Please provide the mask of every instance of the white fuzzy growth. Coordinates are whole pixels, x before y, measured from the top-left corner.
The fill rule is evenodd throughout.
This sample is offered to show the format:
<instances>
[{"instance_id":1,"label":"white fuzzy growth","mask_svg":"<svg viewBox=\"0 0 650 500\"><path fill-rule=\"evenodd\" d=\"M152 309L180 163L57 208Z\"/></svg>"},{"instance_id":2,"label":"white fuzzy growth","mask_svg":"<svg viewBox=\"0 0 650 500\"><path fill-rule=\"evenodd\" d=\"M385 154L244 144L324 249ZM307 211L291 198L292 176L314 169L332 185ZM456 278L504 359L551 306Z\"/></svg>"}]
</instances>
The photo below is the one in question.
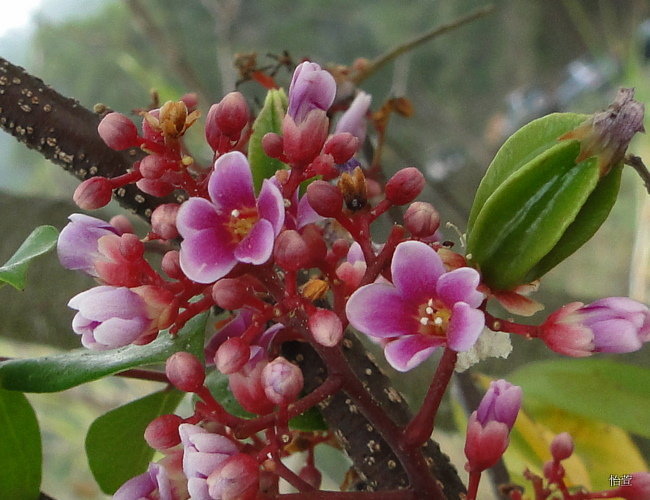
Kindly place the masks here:
<instances>
[{"instance_id":1,"label":"white fuzzy growth","mask_svg":"<svg viewBox=\"0 0 650 500\"><path fill-rule=\"evenodd\" d=\"M480 336L474 346L469 351L458 353L458 357L455 369L458 372L463 372L473 365L484 359L494 357L507 358L512 350L512 346L509 333L503 332L495 332L486 328Z\"/></svg>"}]
</instances>

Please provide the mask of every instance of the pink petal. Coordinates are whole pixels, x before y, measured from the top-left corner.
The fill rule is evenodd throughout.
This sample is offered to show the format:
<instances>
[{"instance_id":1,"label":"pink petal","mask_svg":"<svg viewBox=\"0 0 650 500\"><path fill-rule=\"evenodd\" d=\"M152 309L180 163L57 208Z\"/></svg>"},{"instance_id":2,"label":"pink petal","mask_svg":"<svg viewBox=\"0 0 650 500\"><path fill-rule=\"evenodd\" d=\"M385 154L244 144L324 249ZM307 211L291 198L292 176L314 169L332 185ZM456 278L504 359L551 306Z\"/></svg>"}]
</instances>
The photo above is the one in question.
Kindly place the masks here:
<instances>
[{"instance_id":1,"label":"pink petal","mask_svg":"<svg viewBox=\"0 0 650 500\"><path fill-rule=\"evenodd\" d=\"M639 336L638 328L632 322L622 319L612 319L601 321L591 326L594 337L595 350L599 352L624 353L637 351L642 347L643 343Z\"/></svg>"},{"instance_id":2,"label":"pink petal","mask_svg":"<svg viewBox=\"0 0 650 500\"><path fill-rule=\"evenodd\" d=\"M436 251L424 243L416 241L409 241L398 244L393 257L391 268L393 283L401 293L405 300L410 302L421 303L434 296L436 283L445 270L442 262Z\"/></svg>"},{"instance_id":3,"label":"pink petal","mask_svg":"<svg viewBox=\"0 0 650 500\"><path fill-rule=\"evenodd\" d=\"M309 203L307 196L303 196L300 200L298 204L297 213L297 229L301 228L308 224L318 222L323 218L317 213L316 213Z\"/></svg>"},{"instance_id":4,"label":"pink petal","mask_svg":"<svg viewBox=\"0 0 650 500\"><path fill-rule=\"evenodd\" d=\"M185 238L194 233L215 227L223 224L222 218L217 212L215 206L206 199L193 197L183 203L180 207L177 214L176 223L177 228L182 237Z\"/></svg>"},{"instance_id":5,"label":"pink petal","mask_svg":"<svg viewBox=\"0 0 650 500\"><path fill-rule=\"evenodd\" d=\"M77 309L86 319L100 322L115 317L119 317L128 319L145 314L145 306L143 300L136 294L126 287L98 286L77 295L70 300L68 304L70 308Z\"/></svg>"},{"instance_id":6,"label":"pink petal","mask_svg":"<svg viewBox=\"0 0 650 500\"><path fill-rule=\"evenodd\" d=\"M363 286L353 293L346 306L346 312L351 325L358 330L370 336L383 338L399 336L417 331L418 324L413 309L402 298L399 292L392 285L375 283Z\"/></svg>"},{"instance_id":7,"label":"pink petal","mask_svg":"<svg viewBox=\"0 0 650 500\"><path fill-rule=\"evenodd\" d=\"M442 339L417 334L415 335L407 335L388 342L385 347L384 352L386 359L391 366L397 370L403 372L408 371L420 364L430 356L436 348L443 344Z\"/></svg>"},{"instance_id":8,"label":"pink petal","mask_svg":"<svg viewBox=\"0 0 650 500\"><path fill-rule=\"evenodd\" d=\"M225 154L217 159L215 163L214 170L210 178L208 185L208 191L211 199L216 206L221 210L228 213L235 209L240 209L244 207L251 207L255 206L255 198L253 186L252 174L247 159L241 152L234 151Z\"/></svg>"},{"instance_id":9,"label":"pink petal","mask_svg":"<svg viewBox=\"0 0 650 500\"><path fill-rule=\"evenodd\" d=\"M284 201L282 195L277 187L267 179L264 179L257 204L259 217L268 220L272 225L274 232L274 236L278 235L284 223L285 215Z\"/></svg>"},{"instance_id":10,"label":"pink petal","mask_svg":"<svg viewBox=\"0 0 650 500\"><path fill-rule=\"evenodd\" d=\"M544 305L537 301L514 291L494 291L493 294L496 299L508 312L522 316L528 317L533 315L544 308Z\"/></svg>"},{"instance_id":11,"label":"pink petal","mask_svg":"<svg viewBox=\"0 0 650 500\"><path fill-rule=\"evenodd\" d=\"M253 227L246 237L235 247L234 256L238 261L257 265L265 263L270 257L273 249L274 239L274 231L271 222L265 219L260 219Z\"/></svg>"},{"instance_id":12,"label":"pink petal","mask_svg":"<svg viewBox=\"0 0 650 500\"><path fill-rule=\"evenodd\" d=\"M447 307L451 309L456 302L464 302L474 308L480 306L483 301L485 296L476 289L480 281L479 273L474 269L467 267L462 267L446 273L441 276L436 285L437 297L443 301Z\"/></svg>"},{"instance_id":13,"label":"pink petal","mask_svg":"<svg viewBox=\"0 0 650 500\"><path fill-rule=\"evenodd\" d=\"M130 344L140 337L142 333L146 330L150 322L142 318L127 320L119 318L111 318L101 324L94 330L93 335L96 342L113 348L125 346Z\"/></svg>"},{"instance_id":14,"label":"pink petal","mask_svg":"<svg viewBox=\"0 0 650 500\"><path fill-rule=\"evenodd\" d=\"M181 244L180 257L180 266L187 277L199 283L211 283L224 276L235 266L234 248L230 243L231 237L224 228L218 226L210 230L205 230L187 236Z\"/></svg>"},{"instance_id":15,"label":"pink petal","mask_svg":"<svg viewBox=\"0 0 650 500\"><path fill-rule=\"evenodd\" d=\"M482 331L485 325L485 318L482 311L472 308L467 304L463 302L457 302L453 307L452 312L447 331L447 346L455 351L461 352L469 350L475 343Z\"/></svg>"}]
</instances>

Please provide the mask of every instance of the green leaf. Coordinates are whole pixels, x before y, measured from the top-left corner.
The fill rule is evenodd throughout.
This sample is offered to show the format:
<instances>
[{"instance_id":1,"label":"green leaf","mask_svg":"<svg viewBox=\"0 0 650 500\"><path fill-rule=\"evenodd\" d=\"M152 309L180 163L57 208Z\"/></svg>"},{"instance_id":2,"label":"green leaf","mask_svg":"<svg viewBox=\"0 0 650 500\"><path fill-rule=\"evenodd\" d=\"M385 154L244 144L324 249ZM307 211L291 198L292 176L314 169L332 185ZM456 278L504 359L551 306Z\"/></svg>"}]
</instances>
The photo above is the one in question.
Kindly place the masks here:
<instances>
[{"instance_id":1,"label":"green leaf","mask_svg":"<svg viewBox=\"0 0 650 500\"><path fill-rule=\"evenodd\" d=\"M0 364L0 387L25 392L57 392L138 366L164 362L173 352L186 351L201 355L204 334L208 313L204 313L191 319L175 337L165 332L160 333L158 338L149 344L142 346L132 345L117 349L104 351L95 351L83 349L61 354L36 358L6 361Z\"/></svg>"},{"instance_id":2,"label":"green leaf","mask_svg":"<svg viewBox=\"0 0 650 500\"><path fill-rule=\"evenodd\" d=\"M287 167L285 164L278 160L267 156L262 147L262 138L268 133L272 132L281 134L282 130L282 122L288 106L286 95L282 89L271 89L267 94L264 104L253 124L253 130L249 141L248 158L252 171L255 188L259 191L262 184L263 179L272 177L276 171Z\"/></svg>"},{"instance_id":3,"label":"green leaf","mask_svg":"<svg viewBox=\"0 0 650 500\"><path fill-rule=\"evenodd\" d=\"M557 138L573 129L583 122L589 116L584 114L564 113L555 113L537 119L524 126L507 139L497 153L487 170L477 190L470 214L468 226L469 233L484 204L496 189L511 175L539 155L558 143Z\"/></svg>"},{"instance_id":4,"label":"green leaf","mask_svg":"<svg viewBox=\"0 0 650 500\"><path fill-rule=\"evenodd\" d=\"M157 417L173 412L185 394L176 390L164 390L147 396L112 410L96 419L91 425L86 436L85 447L90 468L103 493L112 494L128 479L145 472L155 452L145 441L144 432L148 424Z\"/></svg>"},{"instance_id":5,"label":"green leaf","mask_svg":"<svg viewBox=\"0 0 650 500\"><path fill-rule=\"evenodd\" d=\"M241 418L254 418L255 416L244 409L235 398L229 387L228 376L216 370L206 376L206 385L217 401L230 413ZM293 418L289 422L290 428L303 431L310 431L327 430L327 426L318 410L314 407L304 413Z\"/></svg>"},{"instance_id":6,"label":"green leaf","mask_svg":"<svg viewBox=\"0 0 650 500\"><path fill-rule=\"evenodd\" d=\"M608 360L591 359L585 360L569 360L565 359L530 363L512 373L507 377L510 382L522 386L524 393L524 403L533 400L540 405L557 407L580 416L602 421L619 427L630 432L650 439L650 369L620 363Z\"/></svg>"},{"instance_id":7,"label":"green leaf","mask_svg":"<svg viewBox=\"0 0 650 500\"><path fill-rule=\"evenodd\" d=\"M46 225L35 228L15 253L4 265L0 267L0 286L7 283L19 290L24 290L26 274L30 262L35 258L51 250L56 244L59 232L55 227Z\"/></svg>"},{"instance_id":8,"label":"green leaf","mask_svg":"<svg viewBox=\"0 0 650 500\"><path fill-rule=\"evenodd\" d=\"M0 443L0 494L3 498L19 500L33 500L38 498L40 489L42 460L40 431L34 411L24 394L0 389L0 429L2 429L2 437Z\"/></svg>"},{"instance_id":9,"label":"green leaf","mask_svg":"<svg viewBox=\"0 0 650 500\"><path fill-rule=\"evenodd\" d=\"M526 275L558 242L568 227L574 220L599 181L599 171L596 158L591 158L576 165L574 161L581 145L575 141L563 141L535 158L507 178L485 202L468 237L468 257L480 270L484 280L492 289L507 290L526 282Z\"/></svg>"}]
</instances>

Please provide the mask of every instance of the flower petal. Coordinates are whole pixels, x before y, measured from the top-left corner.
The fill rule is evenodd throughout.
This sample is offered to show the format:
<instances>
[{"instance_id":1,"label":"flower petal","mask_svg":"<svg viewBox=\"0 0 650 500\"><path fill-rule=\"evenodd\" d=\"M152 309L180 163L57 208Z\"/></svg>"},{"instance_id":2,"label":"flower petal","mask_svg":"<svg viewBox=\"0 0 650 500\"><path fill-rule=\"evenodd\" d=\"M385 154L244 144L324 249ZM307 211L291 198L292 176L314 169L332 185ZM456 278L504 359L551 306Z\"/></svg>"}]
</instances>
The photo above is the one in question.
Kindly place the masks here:
<instances>
[{"instance_id":1,"label":"flower petal","mask_svg":"<svg viewBox=\"0 0 650 500\"><path fill-rule=\"evenodd\" d=\"M180 266L187 277L199 283L211 283L224 276L235 266L234 248L230 243L231 236L227 233L225 228L217 226L209 230L204 230L187 236L181 243L180 258Z\"/></svg>"},{"instance_id":2,"label":"flower petal","mask_svg":"<svg viewBox=\"0 0 650 500\"><path fill-rule=\"evenodd\" d=\"M472 308L467 304L463 302L458 302L452 307L452 312L447 331L447 344L449 348L459 352L467 351L474 345L485 325L485 318L482 311Z\"/></svg>"},{"instance_id":3,"label":"flower petal","mask_svg":"<svg viewBox=\"0 0 650 500\"><path fill-rule=\"evenodd\" d=\"M265 219L260 219L253 227L247 235L237 246L234 251L234 256L238 261L257 265L265 263L270 257L273 249L274 239L274 231L271 222Z\"/></svg>"},{"instance_id":4,"label":"flower petal","mask_svg":"<svg viewBox=\"0 0 650 500\"><path fill-rule=\"evenodd\" d=\"M386 345L384 351L386 359L391 366L397 370L403 372L408 371L420 364L430 356L436 348L443 344L442 339L416 334L414 335L407 335L394 340L389 341Z\"/></svg>"},{"instance_id":5,"label":"flower petal","mask_svg":"<svg viewBox=\"0 0 650 500\"><path fill-rule=\"evenodd\" d=\"M223 155L216 160L213 171L208 184L208 192L213 203L222 211L229 213L235 209L255 206L255 199L252 174L246 157L240 151L233 151Z\"/></svg>"},{"instance_id":6,"label":"flower petal","mask_svg":"<svg viewBox=\"0 0 650 500\"><path fill-rule=\"evenodd\" d=\"M444 302L447 307L451 309L456 302L465 302L471 307L476 308L481 305L485 297L483 293L476 291L480 281L479 273L474 269L467 267L462 267L441 275L436 285L437 297Z\"/></svg>"},{"instance_id":7,"label":"flower petal","mask_svg":"<svg viewBox=\"0 0 650 500\"><path fill-rule=\"evenodd\" d=\"M417 331L418 324L413 306L409 306L402 298L399 292L392 285L375 283L363 286L353 293L346 306L346 312L351 325L358 330L370 336L383 338L399 336Z\"/></svg>"},{"instance_id":8,"label":"flower petal","mask_svg":"<svg viewBox=\"0 0 650 500\"><path fill-rule=\"evenodd\" d=\"M273 228L275 237L278 235L284 223L285 215L284 201L280 190L272 183L268 179L264 179L263 183L257 203L259 217L269 221Z\"/></svg>"},{"instance_id":9,"label":"flower petal","mask_svg":"<svg viewBox=\"0 0 650 500\"><path fill-rule=\"evenodd\" d=\"M141 297L125 287L99 286L80 293L74 297L69 301L68 306L74 309L78 309L81 314L89 320L101 322L114 317L118 317L129 319L145 314L145 304Z\"/></svg>"},{"instance_id":10,"label":"flower petal","mask_svg":"<svg viewBox=\"0 0 650 500\"><path fill-rule=\"evenodd\" d=\"M642 346L643 342L639 337L638 328L630 321L623 319L608 319L591 325L594 336L595 351L600 352L622 353L638 351Z\"/></svg>"},{"instance_id":11,"label":"flower petal","mask_svg":"<svg viewBox=\"0 0 650 500\"><path fill-rule=\"evenodd\" d=\"M393 283L406 301L420 303L424 302L435 294L435 287L439 278L445 271L443 264L436 251L424 243L416 241L408 241L399 244L395 251L391 266Z\"/></svg>"},{"instance_id":12,"label":"flower petal","mask_svg":"<svg viewBox=\"0 0 650 500\"><path fill-rule=\"evenodd\" d=\"M206 199L193 197L183 203L180 207L177 214L176 223L177 228L181 236L185 238L199 231L210 229L223 224L222 216L219 215L215 206Z\"/></svg>"},{"instance_id":13,"label":"flower petal","mask_svg":"<svg viewBox=\"0 0 650 500\"><path fill-rule=\"evenodd\" d=\"M145 331L151 322L143 318L126 319L116 318L111 318L96 327L93 333L94 338L97 343L105 345L114 348L125 346L130 344L139 338Z\"/></svg>"}]
</instances>

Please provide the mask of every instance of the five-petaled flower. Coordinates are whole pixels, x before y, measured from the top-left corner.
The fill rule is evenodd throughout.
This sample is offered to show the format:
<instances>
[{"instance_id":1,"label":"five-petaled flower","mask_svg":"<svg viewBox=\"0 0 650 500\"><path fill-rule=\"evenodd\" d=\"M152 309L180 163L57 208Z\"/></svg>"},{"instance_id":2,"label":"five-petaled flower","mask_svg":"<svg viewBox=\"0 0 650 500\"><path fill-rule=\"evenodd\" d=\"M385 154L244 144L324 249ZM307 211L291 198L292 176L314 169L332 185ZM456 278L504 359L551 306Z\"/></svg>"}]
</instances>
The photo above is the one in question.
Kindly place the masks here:
<instances>
[{"instance_id":1,"label":"five-petaled flower","mask_svg":"<svg viewBox=\"0 0 650 500\"><path fill-rule=\"evenodd\" d=\"M408 241L397 245L391 266L393 284L375 283L360 287L349 299L346 310L350 323L361 332L384 341L386 359L398 371L407 371L421 363L439 346L446 346L456 351L465 351L471 348L483 329L485 322L484 314L478 309L485 296L477 290L480 278L476 270L464 267L447 272L437 252L423 242Z\"/></svg>"},{"instance_id":2,"label":"five-petaled flower","mask_svg":"<svg viewBox=\"0 0 650 500\"><path fill-rule=\"evenodd\" d=\"M276 186L268 180L264 180L259 196L256 201L253 185L252 174L246 157L241 152L230 152L222 156L216 161L208 186L210 200L194 197L186 201L179 210L177 218L177 228L183 239L180 252L180 264L183 271L191 280L201 283L211 283L228 274L238 262L260 265L268 261L272 253L274 241L284 224L285 212L282 195Z\"/></svg>"}]
</instances>

